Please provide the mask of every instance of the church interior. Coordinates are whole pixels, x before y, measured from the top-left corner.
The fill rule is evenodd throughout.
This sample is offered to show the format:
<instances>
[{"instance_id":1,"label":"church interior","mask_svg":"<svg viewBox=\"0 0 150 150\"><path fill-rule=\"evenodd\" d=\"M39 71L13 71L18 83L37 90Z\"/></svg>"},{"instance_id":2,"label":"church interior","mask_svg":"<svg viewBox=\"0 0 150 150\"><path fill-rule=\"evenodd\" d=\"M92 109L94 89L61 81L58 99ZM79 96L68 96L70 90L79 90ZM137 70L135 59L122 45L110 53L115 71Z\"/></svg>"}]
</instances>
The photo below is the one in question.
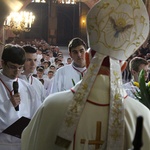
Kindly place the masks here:
<instances>
[{"instance_id":1,"label":"church interior","mask_svg":"<svg viewBox=\"0 0 150 150\"><path fill-rule=\"evenodd\" d=\"M69 40L77 36L81 38L85 41L87 40L86 35L86 16L91 7L92 3L99 1L97 0L12 0L14 1L8 0L1 0L0 3L0 8L1 12L0 19L0 30L1 34L0 37L0 41L5 44L6 42L10 42L16 35L15 35L10 27L8 31L4 25L4 21L10 13L10 12L15 11L15 12L19 11L26 11L31 12L33 13L35 17L34 22L31 27L29 32L23 31L24 32L20 31L19 32L18 36L20 40L42 39L48 42L49 44L66 46L67 45ZM149 15L150 13L150 4L149 0L143 0L147 8ZM72 2L76 2L75 4ZM16 29L19 30L21 29Z\"/></svg>"},{"instance_id":2,"label":"church interior","mask_svg":"<svg viewBox=\"0 0 150 150\"><path fill-rule=\"evenodd\" d=\"M87 100L87 104L84 111L81 111L81 114L83 113L83 117L75 119L81 121L79 125L79 130L75 130L76 134L73 134L73 137L76 138L76 140L73 140L73 142L79 143L78 145L87 145L83 148L86 149L86 146L88 147L89 145L95 147L95 149L101 149L100 146L103 145L104 141L101 140L101 132L104 134L105 137L105 130L107 131L107 124L110 124L109 128L110 136L114 137L111 140L118 136L119 137L121 135L121 137L124 137L124 133L122 132L119 136L117 135L117 132L115 133L115 130L117 131L120 128L120 131L123 129L124 130L124 122L122 120L123 117L121 116L126 115L126 118L130 120L125 120L128 123L129 131L127 137L130 137L131 133L135 132L135 122L137 121L134 119L134 115L136 116L139 112L138 107L140 109L140 106L138 102L135 103L137 107L133 112L133 118L132 118L132 111L129 110L134 108L134 103L126 93L124 94L122 91L119 93L119 88L122 89L119 81L122 76L122 70L120 69L123 66L120 65L121 62L125 62L126 60L123 58L122 60L120 56L123 56L123 54L129 54L129 49L127 53L121 53L119 58L117 59L115 57L116 51L113 48L110 48L114 52L113 56L110 55L110 51L109 54L105 54L105 52L101 54L99 51L103 48L103 50L106 50L103 47L97 47L96 46L94 48L92 46L102 40L99 38L100 36L97 36L98 34L92 34L91 39L88 40L87 32L88 33L89 21L92 17L88 20L86 25L86 16L88 18L87 15L95 3L101 0L0 0L0 11L1 11L1 15L0 15L0 58L3 56L2 52L5 44L14 42L16 45L17 43L21 43L21 40L26 42L36 40L47 41L45 43L48 43L51 46L54 47L56 53L59 52L58 46L66 48L68 46L68 42L75 37L78 37L84 40L87 46L89 41L88 53L90 54L85 56L87 56L86 61L84 62L93 64L89 66L89 72L90 76L87 75L84 79L85 83L81 86L81 90L77 91L78 93L76 94L76 91L71 89L70 92L73 92L70 95L76 94L77 97L75 101L78 105L74 105L74 108L78 108L76 106L78 106L84 98L81 97L81 101L77 101L79 99L78 95L84 96L86 93L91 93L85 98L85 104ZM141 107L141 112L143 111L144 117L147 119L146 129L144 129L144 133L146 134L143 136L147 140L144 144L145 147L150 144L147 142L149 137L147 130L149 130L148 114L148 109L142 110L144 107ZM142 6L146 6L145 12L147 14L148 11L147 20L148 21L145 23L148 30L149 27L149 19L150 18L150 0L140 0L145 3ZM150 46L150 34L149 31L147 31L147 35L149 35L147 38L145 36L142 40L146 42L142 42L142 44L138 48L145 48L149 43ZM102 100L108 99L109 100L107 103L98 104L99 101L96 103L96 100L90 101L90 99L87 98L94 98L96 97L99 100L99 98L102 96ZM48 126L48 120L47 118L46 123L42 122L43 120L39 117L36 116L34 121L37 121L39 119L42 123L39 123L39 125L42 125L43 130L48 128L45 127L45 125ZM79 136L81 132L86 133L86 130L93 133L93 129L91 127L94 127L94 134L88 135L85 139ZM47 53L46 50L49 50L44 47L46 44L44 45L43 52L39 55L44 54L45 58L50 58L51 53ZM10 69L17 69L17 71L20 71L21 69L20 67L25 68L24 64L22 66L15 66L14 67L7 65L6 68ZM100 133L100 134L96 135L96 139L94 140L89 139L89 141L86 141L86 138L90 135L92 137L95 133ZM36 133L40 135L42 132L41 141L43 140L45 142L42 138L43 135L48 135L48 131L44 132L41 131L41 133L35 130ZM67 124L69 129L69 125L73 122L71 122L73 117L71 119L68 116L64 120L69 123ZM113 29L115 31L115 34L112 34L114 39L118 39L116 38L121 32ZM91 89L88 92L85 90L90 84L91 79L93 79L93 85L91 85ZM44 109L48 112L45 106L42 108L41 106L37 114L42 116L39 112L44 112ZM97 88L98 82L101 83L102 94L99 93L99 89L95 90ZM59 109L55 109L59 111L56 114L61 114L62 118L59 120L56 126L60 124L59 122L64 117ZM97 122L99 120L99 116L94 114L103 113L101 122ZM115 106L114 104L119 107L119 109L112 107L112 110L110 112L108 111L110 106ZM109 59L108 66L103 64L104 59ZM126 114L124 114L124 103L123 100L126 99ZM106 128L104 131L101 130L102 121L106 123L104 124L104 128ZM24 140L26 145L26 142L30 136L26 136L27 134L24 134L25 140ZM65 110L67 105L69 106L69 100L63 107L65 113ZM26 132L30 134L30 129L33 129L32 127L27 128ZM84 117L89 116L87 118L90 118L91 120L87 119L89 122L85 122ZM125 143L123 138L118 140L123 141L120 145L123 147L124 145L122 143ZM132 139L128 138L127 141L125 141L129 145ZM70 144L65 138L64 139L58 136L57 136L59 142L59 139L67 141ZM59 53L58 57L61 58L64 55L62 53ZM111 16L107 17L111 23L112 20ZM72 111L73 112L73 109L68 109L70 112L65 114L69 114ZM92 119L98 123L93 125ZM27 142L34 141L35 138L30 137L32 139ZM116 101L116 103L108 103L109 101ZM98 68L96 73L93 70L97 67ZM114 67L113 63L118 65L116 68ZM43 64L46 64L48 61L43 61ZM113 75L113 80L110 80L110 77ZM49 117L49 115L45 115L43 118ZM40 63L42 64L42 57L41 56ZM37 123L34 123L29 125L37 125ZM103 34L109 36L107 39L110 38L109 34ZM74 109L74 111L77 114L77 109ZM108 118L105 118L105 115L108 114ZM98 33L99 30L96 30L97 32L94 31L94 33ZM110 97L107 97L110 93L112 94ZM133 26L133 24L129 24L130 27ZM101 60L100 67L98 63ZM93 75L95 73L95 78L93 79ZM102 21L106 23L109 23L107 21ZM134 22L134 26L138 24ZM111 44L107 46L107 50ZM63 127L62 131L64 131L65 127ZM71 146L74 147L75 144L72 144ZM112 24L110 24L111 27L114 27ZM17 81L20 78L17 76ZM105 87L108 81L108 86ZM67 96L64 99L67 101ZM98 107L103 107L101 110ZM108 119L111 122L107 123ZM112 123L114 128L111 128ZM125 38L125 42L127 41L127 38ZM121 112L122 113L120 116L118 115ZM79 51L82 51L83 54L83 50L81 49ZM108 74L104 73L109 71ZM81 109L85 108L80 106ZM131 4L134 0L131 0ZM95 13L98 16L102 16ZM113 40L109 40L111 43ZM134 43L131 46L139 42ZM97 51L94 51L96 47ZM148 71L150 72L150 66ZM75 67L74 70L78 70ZM121 101L121 105L118 100ZM114 122L112 121L114 116ZM115 126L115 123L119 126ZM81 142L78 137L81 138ZM53 109L53 104L52 107L49 107ZM92 109L91 113L89 110ZM138 113L135 115L134 112ZM55 118L58 119L57 115ZM99 12L99 7L97 7ZM150 55L149 55L149 60L150 60ZM27 150L32 150L32 148ZM87 52L85 49L84 52ZM93 61L96 58L96 61ZM109 115L112 115L110 118ZM119 121L122 122L119 124ZM93 57L93 59L89 57ZM86 78L90 80L86 80ZM71 81L75 81L73 79ZM66 95L62 95L62 97ZM130 104L132 104L130 108ZM72 133L71 131L69 134ZM116 0L118 2L119 0ZM129 34L132 34L131 32ZM78 45L81 46L84 45ZM37 48L40 51L40 49ZM76 49L73 52L76 51ZM71 57L71 55L68 56ZM85 65L84 66L87 69ZM94 90L91 90L93 88ZM121 96L119 95L121 93ZM93 105L96 105L93 107ZM142 122L143 120L140 120ZM92 124L92 126L89 125ZM114 132L113 129L115 129ZM38 142L36 143L38 145Z\"/></svg>"},{"instance_id":3,"label":"church interior","mask_svg":"<svg viewBox=\"0 0 150 150\"><path fill-rule=\"evenodd\" d=\"M1 0L0 3L1 10L3 10L1 13L0 20L1 34L0 39L2 43L8 42L12 40L15 35L15 34L12 33L12 29L8 30L2 25L4 25L4 21L11 11L26 11L31 12L34 14L35 18L31 28L29 32L24 31L19 32L19 39L22 40L42 39L53 45L60 45L65 46L67 45L69 40L76 36L80 37L86 41L86 15L89 9L89 8L86 4L82 2L78 2L75 4L62 4L55 0L14 0L12 4L12 0Z\"/></svg>"}]
</instances>

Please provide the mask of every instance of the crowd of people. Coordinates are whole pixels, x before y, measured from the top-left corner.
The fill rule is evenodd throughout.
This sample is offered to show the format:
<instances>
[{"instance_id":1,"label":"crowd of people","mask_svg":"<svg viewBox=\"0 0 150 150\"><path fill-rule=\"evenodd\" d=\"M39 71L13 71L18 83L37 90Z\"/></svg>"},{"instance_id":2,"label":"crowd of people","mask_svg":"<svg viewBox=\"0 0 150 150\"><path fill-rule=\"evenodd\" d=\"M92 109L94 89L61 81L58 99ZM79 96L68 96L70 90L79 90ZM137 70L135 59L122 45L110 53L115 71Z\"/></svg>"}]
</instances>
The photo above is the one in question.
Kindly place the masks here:
<instances>
[{"instance_id":1,"label":"crowd of people","mask_svg":"<svg viewBox=\"0 0 150 150\"><path fill-rule=\"evenodd\" d=\"M65 91L70 89L78 83L82 78L86 72L86 64L85 57L87 49L86 43L82 39L78 38L73 38L70 42L68 46L68 52L70 56L67 59L67 63L63 59L63 52L60 51L58 46L50 46L45 42L43 40L39 41L35 40L30 43L10 44L6 44L3 51L2 58L2 67L0 77L1 82L0 87L3 94L1 96L1 103L3 103L2 115L3 121L1 121L1 132L22 116L24 116L31 119L33 115L49 95L62 91ZM149 69L149 63L147 58L149 51L144 55L138 55L142 53L136 53L132 55L132 58L128 59L128 65L122 73L122 78L126 79L123 86L129 96L136 99L135 94L133 93L140 89L132 83L138 82L138 77L140 70L144 69L146 74L145 77L145 81L148 81ZM1 142L0 146L3 150L7 149L13 145L7 143L15 143L14 148L20 149L20 139L11 136L3 133L1 133ZM19 85L18 93L14 93L13 84L14 81L18 81ZM130 78L124 78L124 71L128 72ZM19 110L17 113L15 107L19 106ZM6 110L9 110L9 113L5 114ZM11 118L8 120L4 119L6 118ZM147 49L146 47L142 52ZM28 101L25 100L28 99Z\"/></svg>"},{"instance_id":2,"label":"crowd of people","mask_svg":"<svg viewBox=\"0 0 150 150\"><path fill-rule=\"evenodd\" d=\"M3 94L1 95L2 101L4 107L2 113L3 119L1 130L2 131L22 116L24 116L31 119L33 115L40 106L49 95L62 91L65 91L70 89L78 83L82 78L86 72L86 66L85 57L87 49L86 43L82 39L78 38L73 38L70 42L68 46L68 53L71 57L68 57L66 63L63 59L63 52L60 51L58 46L50 46L43 40L39 41L35 40L30 43L26 43L20 42L20 44L6 44L3 51L2 58L2 67L0 77L1 82L0 87ZM131 56L125 69L122 73L122 77L124 82L123 86L129 96L136 99L135 94L133 93L140 89L132 83L138 82L138 77L140 70L144 69L146 74L145 77L145 81L148 81L149 67L149 62L147 57L149 53L148 49L146 48L140 52L148 51L143 55L137 52ZM3 150L13 146L7 143L15 143L14 148L20 149L20 139L11 136L3 133L1 135L2 142L0 146ZM19 85L18 93L14 93L13 84L14 81L18 81ZM124 78L124 74L125 70L129 74L128 78ZM13 109L18 106L20 110L16 113L16 109ZM5 114L5 110L9 110L9 113ZM26 103L25 99L29 99ZM11 118L8 120L4 119L6 118Z\"/></svg>"},{"instance_id":3,"label":"crowd of people","mask_svg":"<svg viewBox=\"0 0 150 150\"><path fill-rule=\"evenodd\" d=\"M79 81L81 80L83 76L86 71L85 62L85 53L87 49L85 42L81 39L77 37L72 39L68 46L69 51L67 53L71 56L67 58L66 63L63 59L63 53L59 49L59 47L50 46L45 42L43 40L39 41L34 40L30 43L25 43L21 42L18 44L14 44L10 43L5 45L3 51L1 59L2 63L2 67L0 71L0 88L2 93L0 97L0 103L3 104L3 109L1 109L1 114L2 114L0 122L1 125L0 130L3 131L13 123L23 116L31 119L33 115L43 102L46 98L50 94L70 89ZM4 133L0 133L0 149L8 149L12 148L13 150L20 149L20 139ZM15 90L13 84L16 80L18 84L16 93ZM8 109L9 113L4 114ZM16 107L20 107L17 112Z\"/></svg>"}]
</instances>

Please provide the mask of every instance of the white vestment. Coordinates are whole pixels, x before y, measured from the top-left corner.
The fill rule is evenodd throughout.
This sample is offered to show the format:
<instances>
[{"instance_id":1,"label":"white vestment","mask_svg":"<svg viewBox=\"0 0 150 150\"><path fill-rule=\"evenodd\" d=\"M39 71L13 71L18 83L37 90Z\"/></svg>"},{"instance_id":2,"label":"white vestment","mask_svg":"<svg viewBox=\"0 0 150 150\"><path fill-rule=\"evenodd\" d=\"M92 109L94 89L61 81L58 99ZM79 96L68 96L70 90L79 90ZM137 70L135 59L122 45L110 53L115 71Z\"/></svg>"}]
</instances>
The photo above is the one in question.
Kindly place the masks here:
<instances>
[{"instance_id":1,"label":"white vestment","mask_svg":"<svg viewBox=\"0 0 150 150\"><path fill-rule=\"evenodd\" d=\"M62 67L56 71L52 85L51 92L52 93L54 93L67 90L73 87L76 83L80 81L83 76L84 72L85 74L86 68L86 67L83 68L79 68L78 70L74 68L73 65L74 64L69 64L71 65L67 65ZM79 70L80 69L80 72Z\"/></svg>"},{"instance_id":2,"label":"white vestment","mask_svg":"<svg viewBox=\"0 0 150 150\"><path fill-rule=\"evenodd\" d=\"M50 60L49 60L51 63L52 65L55 61L55 57L50 57Z\"/></svg>"},{"instance_id":3,"label":"white vestment","mask_svg":"<svg viewBox=\"0 0 150 150\"><path fill-rule=\"evenodd\" d=\"M136 94L138 90L139 93L140 90L137 86L133 85L133 81L129 82L128 82L124 84L123 83L123 87L126 91L128 95L129 96L133 98L138 100L134 94L135 92Z\"/></svg>"},{"instance_id":4,"label":"white vestment","mask_svg":"<svg viewBox=\"0 0 150 150\"><path fill-rule=\"evenodd\" d=\"M46 97L49 96L50 92L51 93L52 84L53 84L54 77L50 78L52 79L46 79L48 80L47 84L48 83L46 90Z\"/></svg>"},{"instance_id":5,"label":"white vestment","mask_svg":"<svg viewBox=\"0 0 150 150\"><path fill-rule=\"evenodd\" d=\"M40 66L41 64L41 60L43 56L41 55L43 54L37 54L37 61L36 66Z\"/></svg>"},{"instance_id":6,"label":"white vestment","mask_svg":"<svg viewBox=\"0 0 150 150\"><path fill-rule=\"evenodd\" d=\"M19 78L14 80L9 78L5 76L0 72L0 150L21 150L21 141L19 138L6 134L2 133L2 131L8 127L16 121L23 116L28 117L26 118L31 118L35 112L39 107L41 104L41 103L38 99L38 102L35 95L35 92L28 83ZM18 92L20 93L21 101L19 105L19 111L16 111L13 105L10 100L11 93L13 96L13 82L17 80L19 85Z\"/></svg>"},{"instance_id":7,"label":"white vestment","mask_svg":"<svg viewBox=\"0 0 150 150\"><path fill-rule=\"evenodd\" d=\"M45 92L44 86L42 84L39 80L31 75L27 78L29 79L27 79L26 75L21 75L18 77L26 81L33 87L36 92L36 93L38 97L40 101L41 100L42 103L46 97Z\"/></svg>"},{"instance_id":8,"label":"white vestment","mask_svg":"<svg viewBox=\"0 0 150 150\"><path fill-rule=\"evenodd\" d=\"M65 148L60 147L55 144L56 137L62 125L62 122L65 116L66 111L73 99L73 95L74 95L72 91L76 91L79 84L71 91L69 90L50 95L44 102L30 123L24 131L22 135L22 150L66 150ZM76 130L74 138L71 144L67 150L92 150L95 149L95 145L91 145L87 144L92 140L95 141L97 136L97 123L101 121L101 128L99 131L100 135L100 139L96 140L102 141L103 145L97 149L106 150L107 143L106 143L108 127L109 107L109 81L107 76L99 75L96 80L92 88L87 101L84 109L82 113ZM124 150L127 150L132 147L132 142L134 138L136 125L136 118L141 115L144 119L143 130L143 142L144 146L143 146L142 150L147 150L150 146L150 133L149 135L150 127L150 112L144 105L137 101L127 96L124 101L125 111L125 139Z\"/></svg>"},{"instance_id":9,"label":"white vestment","mask_svg":"<svg viewBox=\"0 0 150 150\"><path fill-rule=\"evenodd\" d=\"M50 70L49 66L48 68L45 68L44 71L44 75L48 75L48 73Z\"/></svg>"}]
</instances>

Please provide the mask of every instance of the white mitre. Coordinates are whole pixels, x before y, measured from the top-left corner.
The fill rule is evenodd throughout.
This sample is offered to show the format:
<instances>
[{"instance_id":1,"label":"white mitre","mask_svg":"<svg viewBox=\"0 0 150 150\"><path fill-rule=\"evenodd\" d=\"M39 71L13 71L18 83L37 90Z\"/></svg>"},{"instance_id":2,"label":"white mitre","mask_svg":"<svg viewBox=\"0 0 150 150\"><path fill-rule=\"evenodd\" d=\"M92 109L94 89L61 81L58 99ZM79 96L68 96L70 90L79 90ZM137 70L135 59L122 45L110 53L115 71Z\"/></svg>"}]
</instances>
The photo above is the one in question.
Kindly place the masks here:
<instances>
[{"instance_id":1,"label":"white mitre","mask_svg":"<svg viewBox=\"0 0 150 150\"><path fill-rule=\"evenodd\" d=\"M127 1L125 0L102 0L94 6L89 12L87 16L87 33L89 45L90 48L98 52L99 53L115 58L119 60L125 60L131 56L143 43L146 39L148 35L149 31L149 17L145 6L143 2L144 1L138 0Z\"/></svg>"},{"instance_id":2,"label":"white mitre","mask_svg":"<svg viewBox=\"0 0 150 150\"><path fill-rule=\"evenodd\" d=\"M82 111L84 108L87 98L96 78L98 72L105 57L109 56L110 70L110 107L107 142L107 149L118 150L116 149L123 150L124 142L124 129L125 125L124 116L124 107L123 103L124 97L124 91L122 88L122 83L121 70L119 60L125 60L137 50L144 42L147 38L149 31L149 19L147 11L145 6L142 0L134 0L130 1L124 0L101 0L92 7L87 16L87 29L88 41L89 47L93 50L97 52L92 59L90 64L84 77L74 96L73 101L66 112L66 115L62 124L62 126L59 132L56 140L56 144L63 147L68 147L73 139L74 134L78 124ZM69 124L67 124L67 120L71 120ZM115 139L113 135L117 135Z\"/></svg>"}]
</instances>

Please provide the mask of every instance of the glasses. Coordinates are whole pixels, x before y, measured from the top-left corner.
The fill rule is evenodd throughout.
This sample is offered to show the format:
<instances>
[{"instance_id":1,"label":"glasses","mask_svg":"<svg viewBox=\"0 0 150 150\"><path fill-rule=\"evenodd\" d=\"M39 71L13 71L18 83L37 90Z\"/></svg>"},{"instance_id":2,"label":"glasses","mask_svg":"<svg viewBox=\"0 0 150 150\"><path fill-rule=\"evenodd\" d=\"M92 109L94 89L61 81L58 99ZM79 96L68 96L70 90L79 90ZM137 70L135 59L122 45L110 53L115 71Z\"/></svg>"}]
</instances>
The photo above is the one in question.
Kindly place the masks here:
<instances>
[{"instance_id":1,"label":"glasses","mask_svg":"<svg viewBox=\"0 0 150 150\"><path fill-rule=\"evenodd\" d=\"M6 63L6 66L11 69L14 70L22 71L24 66L23 65L18 67L14 65Z\"/></svg>"}]
</instances>

